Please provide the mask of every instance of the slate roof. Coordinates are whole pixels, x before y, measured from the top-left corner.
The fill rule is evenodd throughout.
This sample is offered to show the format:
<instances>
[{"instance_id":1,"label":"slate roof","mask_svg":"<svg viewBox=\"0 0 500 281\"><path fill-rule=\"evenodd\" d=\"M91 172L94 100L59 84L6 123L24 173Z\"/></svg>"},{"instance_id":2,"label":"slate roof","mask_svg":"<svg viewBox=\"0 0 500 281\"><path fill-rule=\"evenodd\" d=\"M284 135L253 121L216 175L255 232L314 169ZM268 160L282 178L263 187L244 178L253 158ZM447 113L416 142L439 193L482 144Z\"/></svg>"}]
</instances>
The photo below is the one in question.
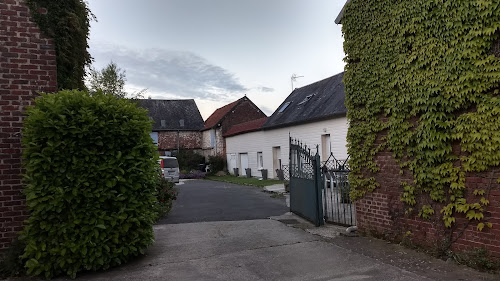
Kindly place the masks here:
<instances>
[{"instance_id":1,"label":"slate roof","mask_svg":"<svg viewBox=\"0 0 500 281\"><path fill-rule=\"evenodd\" d=\"M263 117L265 118L262 118L243 123L232 126L223 136L224 137L234 136L239 134L246 133L259 130L263 124L267 121L268 117Z\"/></svg>"},{"instance_id":2,"label":"slate roof","mask_svg":"<svg viewBox=\"0 0 500 281\"><path fill-rule=\"evenodd\" d=\"M148 110L148 115L154 122L153 127L153 131L167 131L172 130L195 131L199 131L204 125L203 119L194 100L193 99L167 100L145 99L138 100L139 107L140 106Z\"/></svg>"},{"instance_id":3,"label":"slate roof","mask_svg":"<svg viewBox=\"0 0 500 281\"><path fill-rule=\"evenodd\" d=\"M294 90L268 119L266 123L261 128L265 130L276 127L283 127L320 120L331 118L337 116L343 116L347 113L347 109L345 105L345 94L344 85L342 81L344 74L343 72L333 76L306 86ZM288 103L290 103L281 113L280 110Z\"/></svg>"},{"instance_id":4,"label":"slate roof","mask_svg":"<svg viewBox=\"0 0 500 281\"><path fill-rule=\"evenodd\" d=\"M341 24L341 20L343 16L346 6L350 1L351 0L347 0L342 9L335 20L336 25L337 24Z\"/></svg>"},{"instance_id":5,"label":"slate roof","mask_svg":"<svg viewBox=\"0 0 500 281\"><path fill-rule=\"evenodd\" d=\"M239 103L241 99L238 99L238 100L219 108L215 111L209 117L205 122L205 124L202 129L203 130L211 129L212 128L218 124L231 110Z\"/></svg>"}]
</instances>

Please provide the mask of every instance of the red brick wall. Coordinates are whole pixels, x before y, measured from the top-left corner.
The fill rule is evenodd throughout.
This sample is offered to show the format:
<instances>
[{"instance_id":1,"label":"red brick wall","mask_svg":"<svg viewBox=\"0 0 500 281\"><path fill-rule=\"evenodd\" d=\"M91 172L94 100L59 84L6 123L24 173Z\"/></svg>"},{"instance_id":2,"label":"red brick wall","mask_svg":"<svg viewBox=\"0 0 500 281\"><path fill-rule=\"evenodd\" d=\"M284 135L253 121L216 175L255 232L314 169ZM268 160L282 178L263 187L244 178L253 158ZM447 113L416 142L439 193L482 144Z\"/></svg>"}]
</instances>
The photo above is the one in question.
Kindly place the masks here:
<instances>
[{"instance_id":1,"label":"red brick wall","mask_svg":"<svg viewBox=\"0 0 500 281\"><path fill-rule=\"evenodd\" d=\"M37 92L53 92L57 90L56 83L56 59L54 47L51 40L42 35L38 27L33 23L28 9L23 0L1 0L0 5L0 138L0 250L6 248L11 241L23 227L23 222L26 218L25 201L21 193L22 188L21 177L21 130L25 107L31 104Z\"/></svg>"},{"instance_id":2,"label":"red brick wall","mask_svg":"<svg viewBox=\"0 0 500 281\"><path fill-rule=\"evenodd\" d=\"M222 134L226 133L232 126L238 124L266 117L266 115L257 107L251 102L248 99L243 101L231 112L226 116L222 122L221 129L222 127Z\"/></svg>"},{"instance_id":3,"label":"red brick wall","mask_svg":"<svg viewBox=\"0 0 500 281\"><path fill-rule=\"evenodd\" d=\"M380 171L374 175L380 187L371 193L367 193L364 198L356 202L356 207L358 226L360 231L392 240L410 239L413 243L437 251L443 245L443 241L451 237L453 242L451 246L452 250L462 251L485 246L495 257L500 258L500 185L495 181L500 177L500 173L491 174L491 171L482 173L470 173L466 175L466 185L471 193L466 195L467 202L478 202L480 197L473 195L472 191L476 189L484 189L492 183L492 187L489 197L490 204L485 209L484 214L487 222L494 224L492 229L485 228L481 231L476 229L478 221L470 221L462 214L455 214L457 221L453 228L445 228L440 212L443 205L434 203L426 196L421 196L418 200L419 204L413 208L417 211L410 215L405 213L409 206L405 206L400 200L402 192L401 182L405 181L409 183L413 183L413 178L408 171L401 175L399 173L399 165L394 159L391 152L380 152L376 157L376 161L380 167ZM434 207L435 215L429 220L420 219L417 214L423 204L428 204Z\"/></svg>"},{"instance_id":4,"label":"red brick wall","mask_svg":"<svg viewBox=\"0 0 500 281\"><path fill-rule=\"evenodd\" d=\"M202 133L198 131L179 131L179 147L186 149L200 149L201 147ZM160 131L158 134L158 146L159 150L177 150L177 131Z\"/></svg>"}]
</instances>

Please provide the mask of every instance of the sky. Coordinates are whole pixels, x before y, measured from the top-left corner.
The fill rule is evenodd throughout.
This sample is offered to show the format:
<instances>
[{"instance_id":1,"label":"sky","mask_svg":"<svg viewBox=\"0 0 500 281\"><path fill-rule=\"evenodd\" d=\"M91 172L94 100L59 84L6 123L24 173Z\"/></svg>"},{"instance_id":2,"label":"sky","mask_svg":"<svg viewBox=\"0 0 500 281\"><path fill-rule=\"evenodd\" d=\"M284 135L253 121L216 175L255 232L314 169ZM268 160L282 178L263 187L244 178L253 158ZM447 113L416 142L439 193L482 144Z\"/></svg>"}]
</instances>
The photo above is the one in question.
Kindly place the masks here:
<instances>
[{"instance_id":1,"label":"sky","mask_svg":"<svg viewBox=\"0 0 500 281\"><path fill-rule=\"evenodd\" d=\"M127 93L147 89L145 96L155 99L194 99L204 120L215 110L246 95L269 117L292 91L291 75L301 76L293 84L294 88L301 87L329 77L344 70L341 26L333 22L342 8L345 0L121 0L87 0L89 8L98 20L92 22L89 39L89 51L94 60L92 66L97 69L102 69L113 60L125 72Z\"/></svg>"}]
</instances>

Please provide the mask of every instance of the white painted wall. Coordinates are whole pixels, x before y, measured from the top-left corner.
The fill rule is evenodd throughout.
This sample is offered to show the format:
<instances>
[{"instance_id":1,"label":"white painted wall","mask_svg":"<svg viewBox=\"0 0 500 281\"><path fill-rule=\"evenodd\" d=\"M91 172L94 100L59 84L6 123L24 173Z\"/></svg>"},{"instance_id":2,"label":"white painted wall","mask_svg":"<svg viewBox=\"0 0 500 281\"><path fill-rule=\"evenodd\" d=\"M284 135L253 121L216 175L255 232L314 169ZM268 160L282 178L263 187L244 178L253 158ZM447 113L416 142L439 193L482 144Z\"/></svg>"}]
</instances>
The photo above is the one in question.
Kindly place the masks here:
<instances>
[{"instance_id":1,"label":"white painted wall","mask_svg":"<svg viewBox=\"0 0 500 281\"><path fill-rule=\"evenodd\" d=\"M271 130L252 132L226 138L226 150L228 162L228 169L230 173L234 173L229 164L229 159L234 155L238 155L241 153L248 153L248 165L252 170L252 176L260 176L260 171L258 173L257 152L263 152L264 169L268 169L268 177L275 177L273 162L273 147L280 146L282 165L288 165L289 159L289 132L292 137L313 148L318 144L320 156L322 149L322 135L330 134L330 141L331 151L337 159L347 159L347 154L346 140L348 125L346 116L333 119ZM327 159L321 159L322 162Z\"/></svg>"}]
</instances>

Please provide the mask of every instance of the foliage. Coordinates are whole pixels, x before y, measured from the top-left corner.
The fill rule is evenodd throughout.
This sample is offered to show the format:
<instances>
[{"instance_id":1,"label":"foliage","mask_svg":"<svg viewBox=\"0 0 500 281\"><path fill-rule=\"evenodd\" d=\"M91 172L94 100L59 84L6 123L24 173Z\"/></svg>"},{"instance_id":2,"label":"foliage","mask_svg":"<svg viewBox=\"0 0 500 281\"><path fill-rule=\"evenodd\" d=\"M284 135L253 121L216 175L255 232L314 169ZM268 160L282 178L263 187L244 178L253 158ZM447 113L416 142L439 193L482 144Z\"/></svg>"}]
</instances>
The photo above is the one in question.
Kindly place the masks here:
<instances>
[{"instance_id":1,"label":"foliage","mask_svg":"<svg viewBox=\"0 0 500 281\"><path fill-rule=\"evenodd\" d=\"M156 214L154 209L156 185L158 181L156 148L149 135L152 126L146 111L127 100L119 99L99 93L92 96L85 92L65 90L55 94L44 94L35 100L36 105L27 110L28 116L24 123L23 136L27 208L31 214L21 237L27 245L23 257L27 260L26 267L29 275L43 275L47 278L64 273L73 277L81 270L96 270L118 265L142 253L153 242L154 236L152 226Z\"/></svg>"},{"instance_id":2,"label":"foliage","mask_svg":"<svg viewBox=\"0 0 500 281\"><path fill-rule=\"evenodd\" d=\"M179 168L182 170L194 170L199 169L199 165L205 163L205 159L204 156L191 150L185 149L181 149L177 154L176 156L178 160L179 164Z\"/></svg>"},{"instance_id":3,"label":"foliage","mask_svg":"<svg viewBox=\"0 0 500 281\"><path fill-rule=\"evenodd\" d=\"M24 261L20 257L23 253L25 245L21 240L15 239L9 246L8 250L4 254L0 253L0 279L13 276L17 276L21 275L24 271Z\"/></svg>"},{"instance_id":4,"label":"foliage","mask_svg":"<svg viewBox=\"0 0 500 281\"><path fill-rule=\"evenodd\" d=\"M217 155L215 156L209 156L208 159L209 165L210 163L211 174L214 174L220 171L223 171L226 166L226 160L223 156L219 156Z\"/></svg>"},{"instance_id":5,"label":"foliage","mask_svg":"<svg viewBox=\"0 0 500 281\"><path fill-rule=\"evenodd\" d=\"M454 254L452 255L455 261L460 264L463 264L476 269L481 270L492 272L496 272L500 271L500 260L495 260L490 254L486 248L477 248L472 250L471 250L458 254Z\"/></svg>"},{"instance_id":6,"label":"foliage","mask_svg":"<svg viewBox=\"0 0 500 281\"><path fill-rule=\"evenodd\" d=\"M33 16L34 21L38 24L42 32L54 40L55 47L57 58L57 81L59 89L85 89L84 80L86 66L90 65L92 59L87 49L88 48L87 41L89 35L90 25L90 21L96 18L88 8L86 2L82 0L66 0L63 5L60 1L46 0L26 0L26 3L29 7ZM39 13L42 8L46 8L46 13Z\"/></svg>"},{"instance_id":7,"label":"foliage","mask_svg":"<svg viewBox=\"0 0 500 281\"><path fill-rule=\"evenodd\" d=\"M119 68L114 62L110 62L107 66L100 71L92 67L91 66L89 75L88 84L88 88L91 93L94 93L100 90L106 94L112 95L118 98L125 98L126 94L123 89L126 81L125 75L125 71Z\"/></svg>"},{"instance_id":8,"label":"foliage","mask_svg":"<svg viewBox=\"0 0 500 281\"><path fill-rule=\"evenodd\" d=\"M170 211L172 207L172 202L177 199L178 192L176 188L174 183L170 182L166 179L164 177L160 177L158 183L156 187L157 209L158 216L157 219L160 219L166 216Z\"/></svg>"},{"instance_id":9,"label":"foliage","mask_svg":"<svg viewBox=\"0 0 500 281\"><path fill-rule=\"evenodd\" d=\"M483 172L500 164L500 101L499 95L500 71L500 59L491 52L492 44L498 44L500 36L500 5L499 1L439 0L419 0L391 2L372 0L353 0L347 5L342 21L347 65L344 80L346 87L346 103L350 125L348 132L348 144L351 172L349 178L352 190L351 195L356 200L379 186L373 175L380 170L374 157L385 148L401 163L401 173L410 171L415 181L402 184L403 192L401 200L410 206L423 207L419 214L425 218L435 213L432 207L416 201L422 195L426 195L435 202L441 204L444 224L449 227L453 224L457 212L463 213L471 220L483 221L482 213L487 205L488 188L475 200L465 199L468 192L465 183L465 172Z\"/></svg>"},{"instance_id":10,"label":"foliage","mask_svg":"<svg viewBox=\"0 0 500 281\"><path fill-rule=\"evenodd\" d=\"M198 170L192 170L191 172L187 173L180 173L179 176L180 179L203 179L206 177L206 173Z\"/></svg>"},{"instance_id":11,"label":"foliage","mask_svg":"<svg viewBox=\"0 0 500 281\"><path fill-rule=\"evenodd\" d=\"M260 180L257 178L238 177L231 175L228 175L224 176L207 176L206 179L210 180L226 182L230 183L260 187L283 183L283 181L275 180L271 179L265 180Z\"/></svg>"}]
</instances>

